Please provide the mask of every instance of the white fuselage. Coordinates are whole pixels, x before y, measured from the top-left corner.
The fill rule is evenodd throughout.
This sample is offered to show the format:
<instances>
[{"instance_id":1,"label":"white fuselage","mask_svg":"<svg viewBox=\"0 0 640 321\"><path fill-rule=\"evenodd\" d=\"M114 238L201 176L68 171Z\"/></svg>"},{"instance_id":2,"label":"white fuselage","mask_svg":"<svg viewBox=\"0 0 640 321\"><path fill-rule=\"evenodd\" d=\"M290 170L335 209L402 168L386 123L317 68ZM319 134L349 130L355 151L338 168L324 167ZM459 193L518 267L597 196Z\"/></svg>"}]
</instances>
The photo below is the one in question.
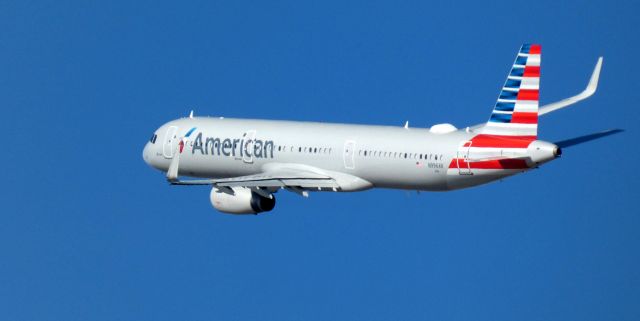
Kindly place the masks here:
<instances>
[{"instance_id":1,"label":"white fuselage","mask_svg":"<svg viewBox=\"0 0 640 321\"><path fill-rule=\"evenodd\" d=\"M475 168L464 161L473 158L474 150L464 144L478 134L465 130L456 130L445 133L435 133L428 129L385 126L375 126L285 121L197 117L178 119L165 124L155 132L155 138L145 146L143 157L149 165L166 172L175 153L180 153L180 175L205 178L226 178L261 173L274 164L292 164L332 173L343 173L357 177L365 181L342 189L342 191L354 191L373 187L436 191L450 190L477 185L522 172L554 158L550 144L539 141L534 142L539 154L529 146L519 150L499 149L491 152L496 155L517 154L530 156L526 166L517 168Z\"/></svg>"}]
</instances>

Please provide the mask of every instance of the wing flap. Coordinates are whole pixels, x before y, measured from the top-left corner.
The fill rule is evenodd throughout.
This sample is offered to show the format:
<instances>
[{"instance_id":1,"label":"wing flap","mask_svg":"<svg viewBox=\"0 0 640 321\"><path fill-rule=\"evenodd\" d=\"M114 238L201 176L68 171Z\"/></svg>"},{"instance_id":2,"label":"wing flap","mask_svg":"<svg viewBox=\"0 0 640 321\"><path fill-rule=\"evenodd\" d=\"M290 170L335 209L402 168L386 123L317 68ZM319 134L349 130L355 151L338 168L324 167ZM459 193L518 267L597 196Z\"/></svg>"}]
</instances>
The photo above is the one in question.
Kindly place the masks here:
<instances>
[{"instance_id":1,"label":"wing flap","mask_svg":"<svg viewBox=\"0 0 640 321\"><path fill-rule=\"evenodd\" d=\"M279 188L294 187L308 189L329 188L336 189L340 187L334 179L328 176L306 171L290 171L268 172L252 175L218 179L171 180L168 181L174 185L211 185L219 187L245 187L268 188Z\"/></svg>"}]
</instances>

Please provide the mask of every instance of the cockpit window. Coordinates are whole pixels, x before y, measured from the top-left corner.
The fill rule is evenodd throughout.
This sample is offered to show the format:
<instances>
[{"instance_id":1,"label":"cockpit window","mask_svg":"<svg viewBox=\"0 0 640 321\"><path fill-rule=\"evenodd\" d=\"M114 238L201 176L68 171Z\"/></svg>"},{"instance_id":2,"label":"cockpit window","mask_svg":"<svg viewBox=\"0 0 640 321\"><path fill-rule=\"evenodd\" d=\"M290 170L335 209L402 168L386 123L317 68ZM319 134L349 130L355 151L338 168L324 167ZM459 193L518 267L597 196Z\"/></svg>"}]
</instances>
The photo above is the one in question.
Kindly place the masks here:
<instances>
[{"instance_id":1,"label":"cockpit window","mask_svg":"<svg viewBox=\"0 0 640 321\"><path fill-rule=\"evenodd\" d=\"M153 144L155 144L157 137L157 135L155 134L153 134L149 141Z\"/></svg>"}]
</instances>

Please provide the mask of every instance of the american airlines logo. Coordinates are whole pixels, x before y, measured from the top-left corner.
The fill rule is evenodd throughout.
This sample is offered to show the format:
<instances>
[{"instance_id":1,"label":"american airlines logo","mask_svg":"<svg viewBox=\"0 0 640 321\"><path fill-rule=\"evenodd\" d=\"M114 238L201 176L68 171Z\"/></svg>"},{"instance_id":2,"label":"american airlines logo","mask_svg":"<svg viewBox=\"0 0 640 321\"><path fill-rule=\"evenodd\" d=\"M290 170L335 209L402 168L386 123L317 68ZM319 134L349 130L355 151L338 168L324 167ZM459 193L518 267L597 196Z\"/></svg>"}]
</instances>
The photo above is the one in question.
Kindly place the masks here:
<instances>
[{"instance_id":1,"label":"american airlines logo","mask_svg":"<svg viewBox=\"0 0 640 321\"><path fill-rule=\"evenodd\" d=\"M235 138L203 137L202 132L199 132L193 143L192 154L195 154L197 150L203 155L223 156L244 157L269 158L273 158L274 146L274 142L271 140L262 140L251 137L245 133L241 138Z\"/></svg>"}]
</instances>

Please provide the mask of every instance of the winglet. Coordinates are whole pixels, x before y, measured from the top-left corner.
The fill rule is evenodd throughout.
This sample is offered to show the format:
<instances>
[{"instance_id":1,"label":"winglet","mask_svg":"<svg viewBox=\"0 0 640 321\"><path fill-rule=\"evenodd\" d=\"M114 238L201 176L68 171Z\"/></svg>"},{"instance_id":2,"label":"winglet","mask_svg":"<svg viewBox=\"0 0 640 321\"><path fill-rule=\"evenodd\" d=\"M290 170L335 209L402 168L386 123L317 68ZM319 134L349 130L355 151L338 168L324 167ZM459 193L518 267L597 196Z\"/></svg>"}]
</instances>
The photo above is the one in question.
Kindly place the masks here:
<instances>
[{"instance_id":1,"label":"winglet","mask_svg":"<svg viewBox=\"0 0 640 321\"><path fill-rule=\"evenodd\" d=\"M585 92L588 92L590 96L591 95L596 91L602 66L603 61L603 57L599 57L599 58L592 74L590 80L586 89L585 88Z\"/></svg>"},{"instance_id":2,"label":"winglet","mask_svg":"<svg viewBox=\"0 0 640 321\"><path fill-rule=\"evenodd\" d=\"M588 84L586 88L579 94L569 98L543 106L539 110L538 114L539 116L574 104L578 102L588 98L593 95L596 91L602 66L603 57L599 57Z\"/></svg>"}]
</instances>

